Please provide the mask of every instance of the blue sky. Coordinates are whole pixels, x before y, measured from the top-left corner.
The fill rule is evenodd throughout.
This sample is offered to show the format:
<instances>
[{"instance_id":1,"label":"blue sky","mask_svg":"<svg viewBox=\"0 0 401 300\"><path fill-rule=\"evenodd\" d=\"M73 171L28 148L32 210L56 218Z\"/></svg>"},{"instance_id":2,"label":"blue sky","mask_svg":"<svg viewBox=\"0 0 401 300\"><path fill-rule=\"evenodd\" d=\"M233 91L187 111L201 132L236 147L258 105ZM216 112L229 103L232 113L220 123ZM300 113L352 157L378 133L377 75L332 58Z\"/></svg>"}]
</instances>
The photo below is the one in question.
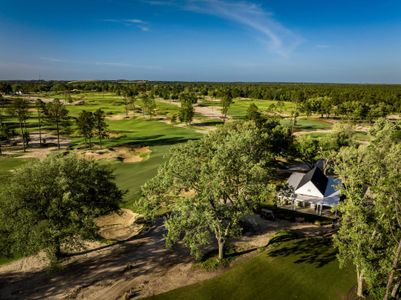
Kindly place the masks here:
<instances>
[{"instance_id":1,"label":"blue sky","mask_svg":"<svg viewBox=\"0 0 401 300\"><path fill-rule=\"evenodd\" d=\"M334 1L314 0L229 1L225 0L77 0L42 1L0 0L0 79L65 79L134 79L202 81L268 81L401 83L401 0L338 0Z\"/></svg>"}]
</instances>

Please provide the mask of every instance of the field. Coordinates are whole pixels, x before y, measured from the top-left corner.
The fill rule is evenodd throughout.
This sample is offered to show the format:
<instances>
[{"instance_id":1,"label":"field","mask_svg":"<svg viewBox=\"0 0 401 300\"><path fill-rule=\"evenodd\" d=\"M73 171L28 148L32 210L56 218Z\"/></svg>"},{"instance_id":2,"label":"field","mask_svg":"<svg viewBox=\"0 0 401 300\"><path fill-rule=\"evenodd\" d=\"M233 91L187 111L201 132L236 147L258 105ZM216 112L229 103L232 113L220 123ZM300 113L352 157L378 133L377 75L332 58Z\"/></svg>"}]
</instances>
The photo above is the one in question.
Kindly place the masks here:
<instances>
[{"instance_id":1,"label":"field","mask_svg":"<svg viewBox=\"0 0 401 300\"><path fill-rule=\"evenodd\" d=\"M285 242L264 252L237 266L218 277L149 298L153 300L166 300L195 299L200 300L223 299L278 299L321 300L330 299L335 300L346 299L350 290L355 284L354 272L350 269L340 270L330 240L318 238L311 238Z\"/></svg>"}]
</instances>

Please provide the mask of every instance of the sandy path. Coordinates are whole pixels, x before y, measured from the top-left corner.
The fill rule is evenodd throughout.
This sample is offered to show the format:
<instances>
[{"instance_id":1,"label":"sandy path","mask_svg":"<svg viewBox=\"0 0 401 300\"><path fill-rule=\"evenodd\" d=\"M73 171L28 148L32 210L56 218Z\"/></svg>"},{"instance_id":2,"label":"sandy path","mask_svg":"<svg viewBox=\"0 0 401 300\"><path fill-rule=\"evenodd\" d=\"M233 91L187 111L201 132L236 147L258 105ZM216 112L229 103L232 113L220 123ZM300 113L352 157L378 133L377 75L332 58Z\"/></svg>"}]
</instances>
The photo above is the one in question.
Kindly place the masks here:
<instances>
[{"instance_id":1,"label":"sandy path","mask_svg":"<svg viewBox=\"0 0 401 300\"><path fill-rule=\"evenodd\" d=\"M22 270L17 268L19 261L0 267L0 299L120 299L129 295L134 298L149 296L207 279L222 273L224 270L209 272L194 268L193 260L181 246L177 246L172 250L165 249L164 238L165 230L160 221L145 233L126 241L75 256L58 271L50 272L33 265ZM301 224L280 220L274 222L262 220L260 229L257 233L246 235L235 243L241 250L252 249L265 245L278 229L297 229L309 234L321 234L324 228L305 223ZM231 265L235 265L256 252L251 252L237 258Z\"/></svg>"},{"instance_id":2,"label":"sandy path","mask_svg":"<svg viewBox=\"0 0 401 300\"><path fill-rule=\"evenodd\" d=\"M196 104L195 103L194 108L195 113L197 113L207 117L212 118L223 119L224 117L221 112L221 108L209 106L210 107L205 107L199 106ZM158 101L173 105L180 106L180 104L179 102L169 101L161 99L158 100Z\"/></svg>"}]
</instances>

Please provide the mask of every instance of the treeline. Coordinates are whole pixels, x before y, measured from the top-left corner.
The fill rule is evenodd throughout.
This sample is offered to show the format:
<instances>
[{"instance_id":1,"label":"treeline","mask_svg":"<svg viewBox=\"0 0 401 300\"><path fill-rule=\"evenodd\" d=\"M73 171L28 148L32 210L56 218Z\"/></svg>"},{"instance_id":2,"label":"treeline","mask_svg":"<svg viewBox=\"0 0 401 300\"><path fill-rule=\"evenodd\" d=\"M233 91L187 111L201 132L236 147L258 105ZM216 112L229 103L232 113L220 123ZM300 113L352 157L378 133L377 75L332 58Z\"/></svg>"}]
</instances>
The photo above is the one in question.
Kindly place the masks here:
<instances>
[{"instance_id":1,"label":"treeline","mask_svg":"<svg viewBox=\"0 0 401 300\"><path fill-rule=\"evenodd\" d=\"M198 82L167 82L133 81L9 81L0 82L0 94L24 94L50 92L65 94L67 99L71 94L85 91L104 92L112 92L127 98L133 98L139 95L149 95L149 99L156 97L175 100L182 100L182 94L189 95L195 99L207 97L220 98L249 98L263 100L289 101L297 104L297 111L308 115L313 113L328 117L339 117L357 121L371 121L389 114L401 112L401 85L343 84L284 83L220 83Z\"/></svg>"},{"instance_id":2,"label":"treeline","mask_svg":"<svg viewBox=\"0 0 401 300\"><path fill-rule=\"evenodd\" d=\"M0 93L6 94L20 92L24 93L47 92L72 92L75 90L105 92L118 92L127 88L131 90L136 94L143 92L152 92L156 95L165 98L169 98L176 97L178 100L178 95L183 92L192 92L198 95L217 97L221 97L226 90L230 90L234 98L238 97L298 102L302 102L310 98L327 96L333 99L336 104L348 101L359 101L369 104L385 103L397 107L397 111L401 109L401 85L347 84L326 84L304 83L219 83L197 82L168 82L146 81L35 81L4 81L0 83Z\"/></svg>"},{"instance_id":3,"label":"treeline","mask_svg":"<svg viewBox=\"0 0 401 300\"><path fill-rule=\"evenodd\" d=\"M0 95L0 156L2 153L2 146L7 145L17 145L16 137L20 137L23 151L25 151L31 144L33 130L38 136L39 146L45 145L47 135L44 133L53 132L57 138L57 146L60 150L60 135L66 133L70 133L71 126L74 122L77 130L84 138L86 143L92 148L92 138L97 137L101 146L102 140L108 137L107 126L105 119L105 113L100 108L93 112L81 111L77 118L69 117L69 112L63 102L58 99L46 103L39 99L30 101L24 98L17 98L9 99Z\"/></svg>"}]
</instances>

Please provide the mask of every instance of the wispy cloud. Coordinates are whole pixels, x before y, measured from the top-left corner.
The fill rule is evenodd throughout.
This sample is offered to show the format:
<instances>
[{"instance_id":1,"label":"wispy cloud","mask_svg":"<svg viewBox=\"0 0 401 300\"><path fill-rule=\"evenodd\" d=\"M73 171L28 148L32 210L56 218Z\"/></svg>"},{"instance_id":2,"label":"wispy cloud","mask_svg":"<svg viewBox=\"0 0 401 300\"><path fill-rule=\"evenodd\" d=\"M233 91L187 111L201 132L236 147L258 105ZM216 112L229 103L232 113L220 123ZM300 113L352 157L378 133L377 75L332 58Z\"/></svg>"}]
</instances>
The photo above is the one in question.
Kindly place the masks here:
<instances>
[{"instance_id":1,"label":"wispy cloud","mask_svg":"<svg viewBox=\"0 0 401 300\"><path fill-rule=\"evenodd\" d=\"M272 51L282 56L287 56L302 42L302 38L286 27L274 18L273 13L266 10L261 6L250 2L246 2L222 0L172 0L168 1L146 0L142 0L150 5L173 5L187 11L211 15L239 24L255 33L257 38Z\"/></svg>"},{"instance_id":2,"label":"wispy cloud","mask_svg":"<svg viewBox=\"0 0 401 300\"><path fill-rule=\"evenodd\" d=\"M329 48L332 46L328 44L318 44L314 46L318 47L316 48L324 49Z\"/></svg>"},{"instance_id":3,"label":"wispy cloud","mask_svg":"<svg viewBox=\"0 0 401 300\"><path fill-rule=\"evenodd\" d=\"M122 24L126 26L134 26L142 31L146 32L150 31L150 27L148 23L140 19L105 19L101 20L104 22L117 23Z\"/></svg>"}]
</instances>

